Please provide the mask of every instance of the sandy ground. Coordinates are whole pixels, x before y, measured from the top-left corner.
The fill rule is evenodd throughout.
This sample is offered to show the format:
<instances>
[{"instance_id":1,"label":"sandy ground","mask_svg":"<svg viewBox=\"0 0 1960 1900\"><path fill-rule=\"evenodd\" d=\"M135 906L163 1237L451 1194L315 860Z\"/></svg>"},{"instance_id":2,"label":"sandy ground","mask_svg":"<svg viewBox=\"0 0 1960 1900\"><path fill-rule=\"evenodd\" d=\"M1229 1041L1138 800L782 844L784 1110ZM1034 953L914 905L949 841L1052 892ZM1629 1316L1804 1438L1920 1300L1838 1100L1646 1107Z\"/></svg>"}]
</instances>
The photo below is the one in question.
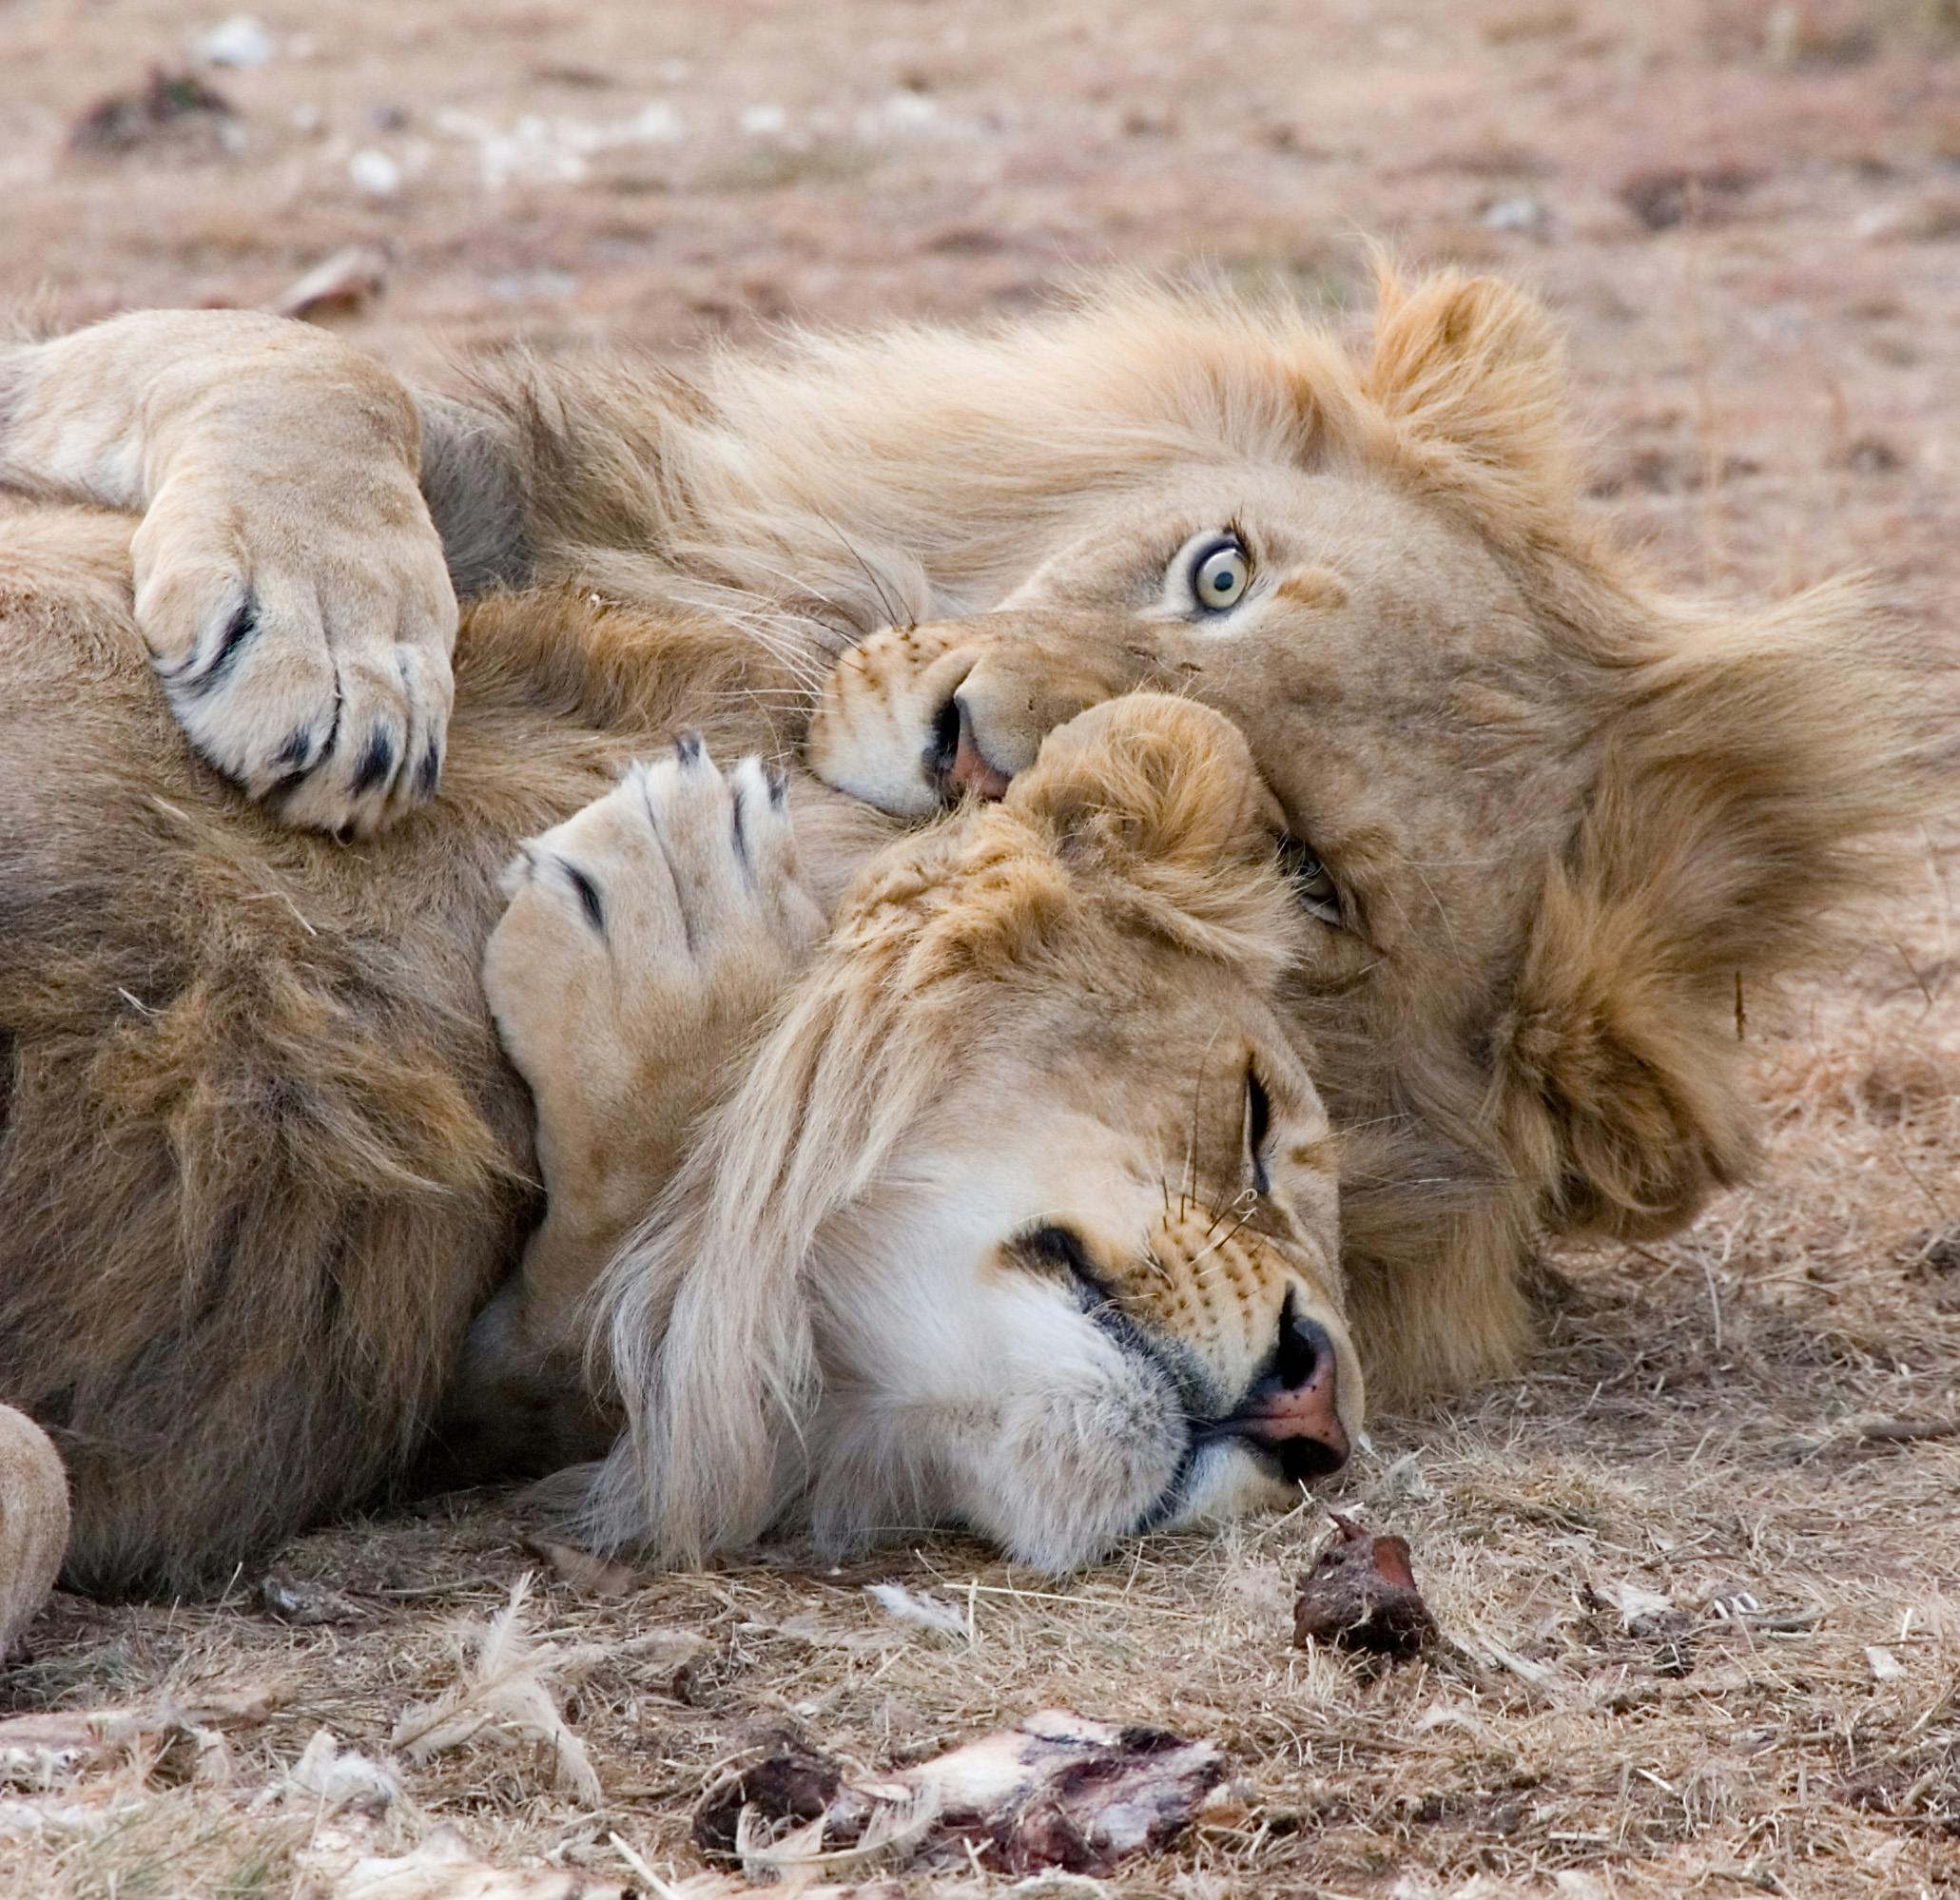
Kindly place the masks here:
<instances>
[{"instance_id":1,"label":"sandy ground","mask_svg":"<svg viewBox=\"0 0 1960 1900\"><path fill-rule=\"evenodd\" d=\"M1109 1568L1052 1586L946 1540L833 1573L798 1550L602 1596L542 1566L534 1628L606 1652L561 1669L558 1694L599 1774L599 1801L555 1789L551 1757L482 1741L400 1771L407 1794L372 1821L280 1788L315 1731L382 1756L398 1716L454 1680L456 1619L493 1615L535 1559L509 1499L472 1499L303 1539L284 1566L339 1593L334 1621L294 1627L263 1610L248 1577L220 1604L113 1607L63 1597L0 1687L0 1711L138 1707L145 1735L107 1766L0 1796L0 1889L28 1895L278 1894L454 1823L478 1852L638 1886L698 1870L688 1817L721 1768L785 1730L867 1769L906 1764L1053 1702L1220 1743L1232 1786L1175 1846L1112 1875L1107 1891L1174 1894L1925 1894L1960 1890L1960 1047L1951 839L1930 838L1922 882L1834 982L1751 1016L1773 1135L1767 1171L1672 1244L1548 1262L1544 1348L1521 1379L1419 1418L1384 1421L1337 1501L1407 1538L1449 1647L1393 1667L1290 1646L1292 1583L1328 1532L1314 1508L1216 1540L1155 1539ZM1399 0L786 5L264 0L266 64L196 69L233 109L193 111L127 145L70 145L85 112L186 58L221 15L169 0L16 0L0 10L0 248L6 289L69 321L144 303L266 302L346 245L378 252L385 286L345 327L407 366L443 341L523 334L551 349L607 333L682 350L779 320L971 312L1036 300L1081 266L1201 260L1360 320L1363 231L1540 284L1568 325L1602 506L1683 585L1776 591L1853 563L1874 566L1909 623L1949 639L1960 429L1960 16L1950 2ZM862 1586L894 1579L959 1612L957 1634L894 1621ZM1009 1875L909 1875L913 1892L1006 1889Z\"/></svg>"}]
</instances>

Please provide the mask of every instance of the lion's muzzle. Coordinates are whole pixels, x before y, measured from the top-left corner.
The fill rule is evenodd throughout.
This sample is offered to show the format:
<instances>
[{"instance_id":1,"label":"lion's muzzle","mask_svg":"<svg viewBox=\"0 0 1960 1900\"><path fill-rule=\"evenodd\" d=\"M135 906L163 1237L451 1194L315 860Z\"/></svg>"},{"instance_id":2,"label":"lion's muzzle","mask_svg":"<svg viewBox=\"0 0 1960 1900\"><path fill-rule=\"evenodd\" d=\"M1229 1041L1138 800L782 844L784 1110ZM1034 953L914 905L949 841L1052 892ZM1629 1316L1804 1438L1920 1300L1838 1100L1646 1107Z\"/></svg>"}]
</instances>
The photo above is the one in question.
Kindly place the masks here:
<instances>
[{"instance_id":1,"label":"lion's muzzle","mask_svg":"<svg viewBox=\"0 0 1960 1900\"><path fill-rule=\"evenodd\" d=\"M1281 1315L1278 1344L1272 1367L1253 1385L1243 1406L1205 1432L1207 1438L1239 1438L1276 1462L1289 1482L1304 1482L1339 1470L1350 1457L1351 1445L1338 1410L1340 1371L1336 1347L1327 1329L1316 1321L1298 1314L1290 1292Z\"/></svg>"}]
</instances>

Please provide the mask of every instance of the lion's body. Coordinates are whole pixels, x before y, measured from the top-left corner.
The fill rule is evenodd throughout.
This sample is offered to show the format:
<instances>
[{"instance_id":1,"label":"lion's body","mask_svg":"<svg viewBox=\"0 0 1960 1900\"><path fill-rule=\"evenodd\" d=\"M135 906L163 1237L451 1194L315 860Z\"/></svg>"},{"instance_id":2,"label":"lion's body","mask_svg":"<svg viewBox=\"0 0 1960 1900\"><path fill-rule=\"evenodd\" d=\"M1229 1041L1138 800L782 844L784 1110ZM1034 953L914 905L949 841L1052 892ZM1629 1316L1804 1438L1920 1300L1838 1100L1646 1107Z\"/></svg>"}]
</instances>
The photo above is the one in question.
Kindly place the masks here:
<instances>
[{"instance_id":1,"label":"lion's body","mask_svg":"<svg viewBox=\"0 0 1960 1900\"><path fill-rule=\"evenodd\" d=\"M0 603L0 1390L54 1430L74 1479L78 1582L179 1584L212 1575L398 1469L423 1438L470 1314L513 1258L534 1202L526 1100L498 1055L476 973L514 841L566 817L684 722L724 755L793 746L836 651L893 620L986 613L1041 572L1114 630L1089 695L1169 683L1243 726L1261 771L1375 900L1371 921L1309 942L1291 988L1323 1094L1348 1141L1349 1272L1370 1385L1392 1396L1505 1365L1524 1337L1517 1271L1535 1231L1654 1231L1684 1219L1750 1153L1725 1023L1737 973L1776 973L1816 953L1827 904L1858 882L1858 841L1910 808L1894 671L1847 593L1749 620L1664 605L1586 519L1564 447L1556 354L1535 311L1503 287L1446 278L1388 301L1372 359L1356 359L1298 315L1140 291L979 337L926 331L804 346L785 362L718 359L694 386L650 369L493 371L460 402L425 407L424 486L460 577L531 589L480 605L462 630L440 796L376 841L348 847L294 832L191 761L155 689L129 594L127 517L11 514ZM1158 606L1166 561L1250 497L1294 545L1257 634L1236 648ZM286 650L263 631L229 681L223 668L255 625L234 611L192 734L211 756L277 763L281 726L254 724L244 688ZM816 895L832 896L880 828L817 795L802 847ZM320 517L342 573L364 470ZM250 558L304 567L303 514ZM1014 704L1048 722L1084 704L1072 686L1052 710L1038 687ZM1135 534L1135 572L1095 566Z\"/></svg>"},{"instance_id":2,"label":"lion's body","mask_svg":"<svg viewBox=\"0 0 1960 1900\"><path fill-rule=\"evenodd\" d=\"M52 1430L71 1471L76 1509L69 1574L80 1585L186 1587L376 1487L421 1447L468 1320L514 1260L536 1201L528 1097L500 1056L480 991L480 948L502 905L496 879L518 839L578 809L682 722L728 724L724 688L754 664L703 658L683 626L541 596L486 606L467 623L456 663L463 690L441 799L378 845L348 846L288 829L226 792L180 745L128 618L126 520L49 510L10 514L0 592L0 1392ZM750 712L736 719L745 744L768 744L769 722Z\"/></svg>"}]
</instances>

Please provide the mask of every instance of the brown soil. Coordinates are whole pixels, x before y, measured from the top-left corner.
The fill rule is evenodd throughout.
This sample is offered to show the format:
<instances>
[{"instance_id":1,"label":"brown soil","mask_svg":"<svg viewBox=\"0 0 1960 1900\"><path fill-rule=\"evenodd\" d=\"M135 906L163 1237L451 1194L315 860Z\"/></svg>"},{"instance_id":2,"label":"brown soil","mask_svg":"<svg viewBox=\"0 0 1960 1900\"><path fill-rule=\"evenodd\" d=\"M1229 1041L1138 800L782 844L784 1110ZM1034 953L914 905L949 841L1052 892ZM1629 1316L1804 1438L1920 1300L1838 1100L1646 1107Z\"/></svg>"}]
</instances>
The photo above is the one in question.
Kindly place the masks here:
<instances>
[{"instance_id":1,"label":"brown soil","mask_svg":"<svg viewBox=\"0 0 1960 1900\"><path fill-rule=\"evenodd\" d=\"M627 1881L696 1870L689 1814L727 1766L786 1729L866 1771L910 1763L1052 1703L1221 1743L1232 1783L1180 1843L1118 1873L1106 1891L1170 1894L1925 1894L1960 1890L1960 1039L1952 839L1927 840L1922 882L1832 983L1749 1014L1773 1135L1765 1173L1675 1242L1547 1263L1544 1347L1520 1379L1415 1418L1384 1421L1334 1503L1407 1541L1444 1640L1403 1662L1290 1642L1295 1586L1329 1532L1314 1506L1215 1539L1154 1539L1095 1574L1052 1585L946 1540L834 1572L794 1550L604 1596L545 1569L534 1626L610 1654L563 1672L557 1692L605 1791L599 1807L556 1787L550 1758L481 1742L400 1770L409 1795L376 1821L269 1795L316 1730L380 1757L400 1713L454 1680L453 1622L494 1613L534 1559L509 1499L469 1499L303 1539L285 1565L340 1594L333 1621L291 1625L256 1607L250 1577L219 1604L127 1607L60 1599L0 1694L13 1711L177 1702L189 1728L38 1792L0 1793L0 1889L28 1895L275 1894L454 1822L480 1853ZM168 0L27 0L0 12L0 214L10 282L67 322L142 303L266 302L343 245L386 253L386 286L347 330L409 367L442 342L525 334L549 349L604 334L682 350L779 320L974 312L1033 301L1082 266L1209 262L1360 317L1363 231L1540 284L1567 324L1604 508L1684 585L1777 591L1851 564L1874 566L1910 623L1946 639L1960 565L1952 480L1960 434L1960 16L1950 0L1458 0L931 4L919 0L642 8L627 0L263 1L271 64L196 72L231 111L148 84L221 16ZM894 1620L861 1587L894 1579L960 1611L958 1635ZM263 1719L221 1705L246 1686L273 1693Z\"/></svg>"}]
</instances>

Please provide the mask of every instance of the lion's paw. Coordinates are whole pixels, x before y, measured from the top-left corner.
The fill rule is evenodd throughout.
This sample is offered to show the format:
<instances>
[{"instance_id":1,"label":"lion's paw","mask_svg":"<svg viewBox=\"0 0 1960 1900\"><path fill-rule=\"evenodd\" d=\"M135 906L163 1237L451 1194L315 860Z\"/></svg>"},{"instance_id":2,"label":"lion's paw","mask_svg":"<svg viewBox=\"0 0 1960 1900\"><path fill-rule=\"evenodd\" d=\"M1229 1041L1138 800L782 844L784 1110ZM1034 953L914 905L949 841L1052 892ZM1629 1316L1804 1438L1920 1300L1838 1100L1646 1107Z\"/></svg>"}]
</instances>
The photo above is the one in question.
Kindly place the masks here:
<instances>
[{"instance_id":1,"label":"lion's paw","mask_svg":"<svg viewBox=\"0 0 1960 1900\"><path fill-rule=\"evenodd\" d=\"M260 504L199 469L171 478L161 488L133 541L136 618L170 708L201 758L290 824L352 836L370 835L435 795L454 696L451 665L458 614L441 547L409 467L376 469L337 517L295 522L283 492Z\"/></svg>"},{"instance_id":2,"label":"lion's paw","mask_svg":"<svg viewBox=\"0 0 1960 1900\"><path fill-rule=\"evenodd\" d=\"M767 1005L823 932L824 917L800 882L785 777L751 755L725 775L696 736L685 735L670 759L631 768L618 786L567 822L528 843L506 876L510 903L485 952L485 988L507 1050L540 1099L569 1090L603 1092L609 1080L650 1084L723 1029L738 1029Z\"/></svg>"}]
</instances>

